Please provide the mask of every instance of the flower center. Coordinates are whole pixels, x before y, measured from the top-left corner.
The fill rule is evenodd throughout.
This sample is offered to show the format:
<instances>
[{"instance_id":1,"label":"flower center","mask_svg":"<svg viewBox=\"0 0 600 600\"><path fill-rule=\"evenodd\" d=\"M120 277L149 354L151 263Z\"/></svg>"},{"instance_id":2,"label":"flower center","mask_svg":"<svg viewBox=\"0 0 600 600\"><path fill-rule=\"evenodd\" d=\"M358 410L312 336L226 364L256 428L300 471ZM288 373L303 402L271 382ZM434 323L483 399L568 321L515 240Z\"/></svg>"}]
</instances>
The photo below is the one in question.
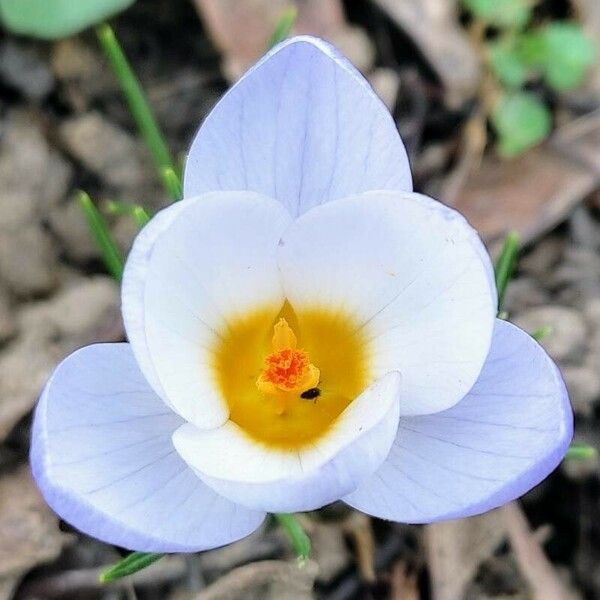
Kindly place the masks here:
<instances>
[{"instance_id":1,"label":"flower center","mask_svg":"<svg viewBox=\"0 0 600 600\"><path fill-rule=\"evenodd\" d=\"M287 302L274 322L268 309L260 310L231 321L216 346L213 355L213 370L216 382L230 411L230 419L252 438L268 446L283 449L296 449L310 444L325 434L348 405L363 391L370 381L368 346L355 320L346 314L325 309L313 309L294 312Z\"/></svg>"},{"instance_id":2,"label":"flower center","mask_svg":"<svg viewBox=\"0 0 600 600\"><path fill-rule=\"evenodd\" d=\"M278 414L284 414L288 409L290 403L300 394L316 387L319 382L320 372L310 361L308 352L302 349L297 349L297 338L285 319L281 317L274 327L272 342L273 352L267 355L264 364L264 369L258 378L256 384L259 391L273 396L277 399L276 410Z\"/></svg>"}]
</instances>

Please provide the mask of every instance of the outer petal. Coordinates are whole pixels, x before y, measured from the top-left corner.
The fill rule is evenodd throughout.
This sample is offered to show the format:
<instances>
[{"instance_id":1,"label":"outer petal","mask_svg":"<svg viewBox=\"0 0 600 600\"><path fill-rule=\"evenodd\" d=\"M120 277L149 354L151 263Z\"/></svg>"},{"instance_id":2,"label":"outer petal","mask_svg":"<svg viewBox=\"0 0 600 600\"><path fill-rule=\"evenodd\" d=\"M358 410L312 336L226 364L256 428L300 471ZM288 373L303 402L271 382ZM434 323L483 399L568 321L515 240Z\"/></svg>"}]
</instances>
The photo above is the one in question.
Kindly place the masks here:
<instances>
[{"instance_id":1,"label":"outer petal","mask_svg":"<svg viewBox=\"0 0 600 600\"><path fill-rule=\"evenodd\" d=\"M178 451L204 481L221 494L248 507L275 512L291 512L312 510L334 501L353 490L367 477L379 467L388 454L397 429L400 376L396 373L390 373L365 391L342 414L328 435L312 446L298 451L280 451L267 448L250 439L232 422L212 431L201 431L190 425L184 425L174 433L173 441Z\"/></svg>"},{"instance_id":2,"label":"outer petal","mask_svg":"<svg viewBox=\"0 0 600 600\"><path fill-rule=\"evenodd\" d=\"M214 190L252 190L280 200L294 217L324 202L372 189L412 190L410 170L405 150L390 114L357 70L331 46L319 39L303 36L285 41L270 52L230 89L205 120L191 147L186 166L184 185L185 196L189 197Z\"/></svg>"},{"instance_id":3,"label":"outer petal","mask_svg":"<svg viewBox=\"0 0 600 600\"><path fill-rule=\"evenodd\" d=\"M461 217L451 218L452 209L440 210L416 194L381 191L367 193L327 204L305 214L286 231L280 244L279 261L286 296L296 310L317 305L342 310L356 317L369 342L374 379L394 369L403 375L403 398L400 408L401 414L424 414L444 410L459 401L475 382L487 355L494 323L496 302L488 277L489 260L473 242L474 233Z\"/></svg>"},{"instance_id":4,"label":"outer petal","mask_svg":"<svg viewBox=\"0 0 600 600\"><path fill-rule=\"evenodd\" d=\"M344 500L353 507L378 517L403 522L420 523L471 516L497 507L523 494L544 479L558 464L566 452L572 436L572 414L566 390L557 368L539 345L527 334L511 324L497 320L492 348L480 377L470 393L452 409L433 415L401 419L397 437L388 459L372 477Z\"/></svg>"},{"instance_id":5,"label":"outer petal","mask_svg":"<svg viewBox=\"0 0 600 600\"><path fill-rule=\"evenodd\" d=\"M168 403L168 399L162 388L151 359L146 338L144 307L144 296L149 262L156 241L160 236L172 223L182 210L186 209L191 201L180 201L171 205L154 216L136 238L127 259L125 266L122 285L122 311L125 329L133 351L139 365L146 378L155 391Z\"/></svg>"},{"instance_id":6,"label":"outer petal","mask_svg":"<svg viewBox=\"0 0 600 600\"><path fill-rule=\"evenodd\" d=\"M141 374L128 344L104 344L83 348L67 358L57 369L47 385L36 409L32 437L31 460L34 476L47 502L60 516L80 530L104 541L134 550L161 552L191 552L220 546L244 537L257 528L265 515L240 507L221 497L203 483L181 459L173 447L170 435L183 421L165 406L149 387Z\"/></svg>"},{"instance_id":7,"label":"outer petal","mask_svg":"<svg viewBox=\"0 0 600 600\"><path fill-rule=\"evenodd\" d=\"M187 420L202 428L218 427L228 419L228 411L215 384L211 364L213 347L221 332L225 331L229 320L257 309L271 310L274 318L282 306L284 298L276 263L275 249L282 232L292 219L278 202L251 192L215 192L190 203L155 242L147 269L147 279L144 289L144 326L149 355L161 385L173 409Z\"/></svg>"}]
</instances>

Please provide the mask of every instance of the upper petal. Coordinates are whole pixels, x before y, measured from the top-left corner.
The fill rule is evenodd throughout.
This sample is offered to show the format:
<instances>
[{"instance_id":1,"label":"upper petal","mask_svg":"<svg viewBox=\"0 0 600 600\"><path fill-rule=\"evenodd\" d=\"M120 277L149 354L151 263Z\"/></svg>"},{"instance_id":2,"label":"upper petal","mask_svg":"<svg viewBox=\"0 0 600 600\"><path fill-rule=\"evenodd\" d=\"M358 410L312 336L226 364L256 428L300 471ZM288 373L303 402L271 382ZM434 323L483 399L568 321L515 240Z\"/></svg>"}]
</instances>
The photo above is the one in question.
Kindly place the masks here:
<instances>
[{"instance_id":1,"label":"upper petal","mask_svg":"<svg viewBox=\"0 0 600 600\"><path fill-rule=\"evenodd\" d=\"M568 448L572 435L572 413L565 387L557 368L541 347L529 335L505 321L497 320L489 357L475 386L459 404L441 413L419 417L401 418L396 440L387 460L373 476L344 500L352 506L377 517L403 522L420 523L471 516L492 509L520 496L544 479L559 463Z\"/></svg>"},{"instance_id":2,"label":"upper petal","mask_svg":"<svg viewBox=\"0 0 600 600\"><path fill-rule=\"evenodd\" d=\"M249 192L214 192L189 203L155 241L147 267L143 299L139 295L130 299L135 302L143 301L143 323L148 356L171 406L182 416L199 427L217 427L228 419L228 409L215 383L213 364L214 346L230 320L251 314L253 310L269 311L274 318L285 301L276 263L275 249L282 232L292 219L277 201Z\"/></svg>"},{"instance_id":3,"label":"upper petal","mask_svg":"<svg viewBox=\"0 0 600 600\"><path fill-rule=\"evenodd\" d=\"M399 371L403 378L403 395L400 408L401 414L424 414L443 410L458 402L475 382L487 355L495 319L496 299L490 279L490 261L470 226L450 209L439 210L431 200L417 194L380 191L344 199L316 208L295 221L284 234L279 250L279 264L286 296L296 311L314 307L325 307L354 316L364 332L369 347L372 375L377 378L390 371Z\"/></svg>"},{"instance_id":4,"label":"upper petal","mask_svg":"<svg viewBox=\"0 0 600 600\"><path fill-rule=\"evenodd\" d=\"M185 196L189 197L213 190L252 190L280 200L294 217L325 202L368 190L379 189L412 190L412 183L407 156L393 120L384 105L357 70L331 46L319 39L303 36L287 40L273 49L230 89L208 116L193 141L186 164L184 183Z\"/></svg>"},{"instance_id":5,"label":"upper petal","mask_svg":"<svg viewBox=\"0 0 600 600\"><path fill-rule=\"evenodd\" d=\"M248 507L275 512L292 512L312 510L333 502L358 487L359 483L375 471L387 456L397 428L399 410L400 376L396 373L391 373L374 384L349 405L326 435L310 446L293 451L271 449L253 440L231 421L222 427L209 431L201 431L188 424L184 425L175 432L173 440L179 453L206 483L221 494Z\"/></svg>"},{"instance_id":6,"label":"upper petal","mask_svg":"<svg viewBox=\"0 0 600 600\"><path fill-rule=\"evenodd\" d=\"M107 542L133 550L159 552L192 552L224 545L247 535L259 526L265 513L250 511L221 497L203 483L181 459L171 443L172 432L184 422L166 407L149 387L138 367L128 344L103 344L82 348L61 363L48 383L36 409L32 434L31 460L34 477L49 505L63 518L81 531Z\"/></svg>"}]
</instances>

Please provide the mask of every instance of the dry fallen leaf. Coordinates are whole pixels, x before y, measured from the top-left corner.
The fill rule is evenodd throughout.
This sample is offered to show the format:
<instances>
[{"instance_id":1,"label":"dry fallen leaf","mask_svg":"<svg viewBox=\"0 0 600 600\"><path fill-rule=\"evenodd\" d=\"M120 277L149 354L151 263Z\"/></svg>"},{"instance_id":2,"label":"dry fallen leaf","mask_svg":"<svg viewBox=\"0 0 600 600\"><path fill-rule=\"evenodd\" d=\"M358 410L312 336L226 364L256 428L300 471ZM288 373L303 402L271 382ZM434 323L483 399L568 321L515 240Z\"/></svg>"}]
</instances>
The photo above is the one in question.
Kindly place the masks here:
<instances>
[{"instance_id":1,"label":"dry fallen leaf","mask_svg":"<svg viewBox=\"0 0 600 600\"><path fill-rule=\"evenodd\" d=\"M433 600L463 600L465 591L483 562L490 558L506 536L506 530L501 512L495 510L482 515L466 519L436 523L427 526L425 538L431 582Z\"/></svg>"},{"instance_id":2,"label":"dry fallen leaf","mask_svg":"<svg viewBox=\"0 0 600 600\"><path fill-rule=\"evenodd\" d=\"M59 531L57 518L46 505L34 484L28 465L23 465L16 470L0 477L0 530L2 534L0 538L0 598L10 598L11 588L19 578L36 565L49 562L58 557L64 545L72 540L72 536Z\"/></svg>"},{"instance_id":3,"label":"dry fallen leaf","mask_svg":"<svg viewBox=\"0 0 600 600\"><path fill-rule=\"evenodd\" d=\"M466 100L475 95L480 80L480 69L476 51L470 42L464 28L459 24L457 2L453 0L442 2L438 0L422 0L418 2L411 0L373 0L377 5L410 37L439 77L445 88L447 102L453 106L459 106Z\"/></svg>"},{"instance_id":4,"label":"dry fallen leaf","mask_svg":"<svg viewBox=\"0 0 600 600\"><path fill-rule=\"evenodd\" d=\"M305 0L299 3L288 0L193 0L210 36L217 47L224 55L223 71L229 80L234 81L265 52L267 43L284 11L291 6L296 6L298 14L292 33L299 34L309 34L321 37L337 45L360 70L367 70L371 65L374 58L374 51L370 41L362 29L348 25L345 18L341 0Z\"/></svg>"},{"instance_id":5,"label":"dry fallen leaf","mask_svg":"<svg viewBox=\"0 0 600 600\"><path fill-rule=\"evenodd\" d=\"M523 244L528 244L544 233L552 229L568 216L575 206L592 193L600 182L600 112L572 123L557 132L551 141L513 160L504 160L491 156L485 157L479 169L470 174L452 206L462 212L492 248L497 248L508 231L515 230L519 233Z\"/></svg>"}]
</instances>

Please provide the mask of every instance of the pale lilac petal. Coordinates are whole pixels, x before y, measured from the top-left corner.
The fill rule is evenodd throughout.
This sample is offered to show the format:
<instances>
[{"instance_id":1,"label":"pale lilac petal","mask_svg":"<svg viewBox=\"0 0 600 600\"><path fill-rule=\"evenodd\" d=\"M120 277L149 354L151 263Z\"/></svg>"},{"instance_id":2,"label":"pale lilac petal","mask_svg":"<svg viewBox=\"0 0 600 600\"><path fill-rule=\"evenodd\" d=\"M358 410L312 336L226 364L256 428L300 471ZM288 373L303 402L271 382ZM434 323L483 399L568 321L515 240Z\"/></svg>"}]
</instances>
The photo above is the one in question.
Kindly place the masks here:
<instances>
[{"instance_id":1,"label":"pale lilac petal","mask_svg":"<svg viewBox=\"0 0 600 600\"><path fill-rule=\"evenodd\" d=\"M490 355L477 382L469 394L453 408L437 414L419 417L401 418L396 440L387 460L371 478L344 499L350 505L371 515L400 522L423 523L469 516L488 511L520 496L539 483L555 469L565 454L572 436L572 413L565 387L557 368L541 347L526 333L505 321L497 320Z\"/></svg>"},{"instance_id":2,"label":"pale lilac petal","mask_svg":"<svg viewBox=\"0 0 600 600\"><path fill-rule=\"evenodd\" d=\"M141 373L128 344L104 344L82 348L61 363L48 383L36 408L32 436L31 461L34 477L48 504L65 520L83 532L104 541L133 550L159 552L191 552L221 546L246 536L258 527L264 518L264 513L250 511L220 496L202 482L183 461L173 447L171 435L184 421L170 410L150 388Z\"/></svg>"},{"instance_id":3,"label":"pale lilac petal","mask_svg":"<svg viewBox=\"0 0 600 600\"><path fill-rule=\"evenodd\" d=\"M279 249L279 265L286 297L297 313L319 306L354 318L367 343L372 375L375 380L391 370L401 372L403 379L403 399L400 407L401 415L426 414L441 411L457 403L475 383L488 353L496 311L496 297L489 279L490 262L470 226L450 209L435 207L433 200L408 192L374 191L332 202L314 209L298 218L284 234Z\"/></svg>"},{"instance_id":4,"label":"pale lilac petal","mask_svg":"<svg viewBox=\"0 0 600 600\"><path fill-rule=\"evenodd\" d=\"M303 36L285 41L270 52L235 85L227 93L208 116L194 139L187 160L184 182L185 198L216 190L252 190L280 200L294 217L316 205L368 190L383 189L410 191L412 187L409 163L394 122L386 108L357 70L331 46L319 39Z\"/></svg>"},{"instance_id":5,"label":"pale lilac petal","mask_svg":"<svg viewBox=\"0 0 600 600\"><path fill-rule=\"evenodd\" d=\"M312 510L333 502L354 489L380 466L387 456L397 430L401 379L397 373L390 373L364 391L340 416L330 431L309 446L294 451L276 450L252 440L232 422L212 431L201 431L188 424L175 431L173 440L179 453L207 484L224 496L247 507L274 512L294 512Z\"/></svg>"}]
</instances>

